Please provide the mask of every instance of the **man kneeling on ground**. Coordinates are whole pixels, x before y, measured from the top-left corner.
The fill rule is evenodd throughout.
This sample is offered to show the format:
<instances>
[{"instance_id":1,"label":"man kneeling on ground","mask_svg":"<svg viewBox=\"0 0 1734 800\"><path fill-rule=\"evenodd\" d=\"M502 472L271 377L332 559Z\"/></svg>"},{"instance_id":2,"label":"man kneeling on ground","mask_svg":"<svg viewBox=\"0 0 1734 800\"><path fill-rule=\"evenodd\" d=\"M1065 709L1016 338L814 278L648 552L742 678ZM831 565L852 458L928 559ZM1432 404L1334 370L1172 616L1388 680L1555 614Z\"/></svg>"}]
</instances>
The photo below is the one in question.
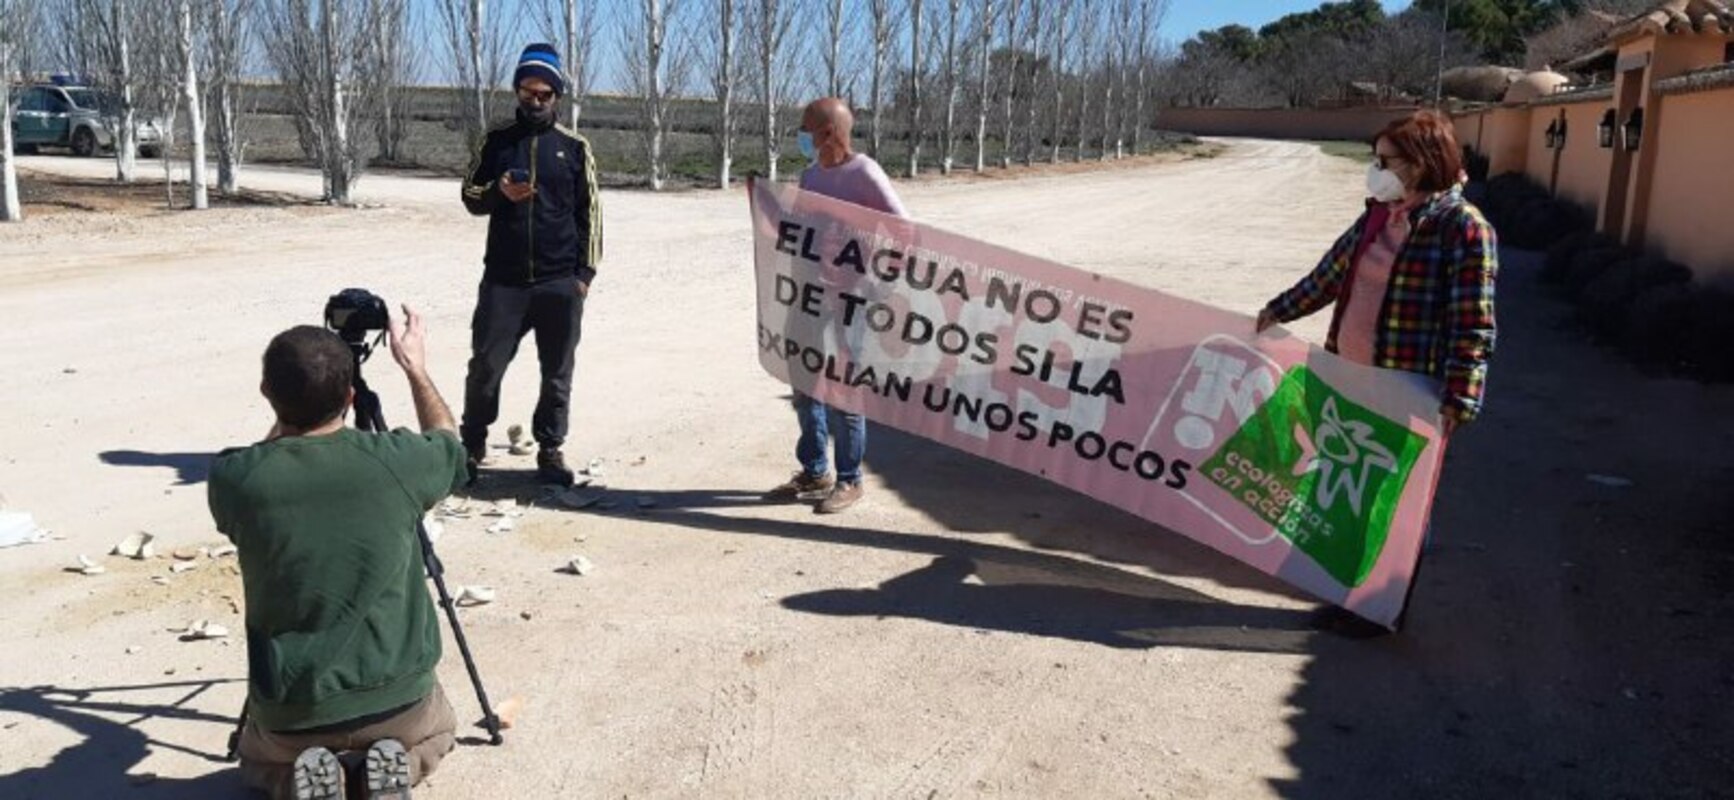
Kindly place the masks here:
<instances>
[{"instance_id":1,"label":"man kneeling on ground","mask_svg":"<svg viewBox=\"0 0 1734 800\"><path fill-rule=\"evenodd\" d=\"M353 763L365 751L365 780L370 798L405 798L454 746L456 718L434 674L442 649L435 608L427 592L417 526L424 514L466 481L465 455L450 411L426 373L422 318L406 306L403 320L393 320L390 338L392 356L406 373L422 432L363 433L344 424L353 402L354 360L346 343L329 331L305 325L275 336L264 353L262 391L278 417L265 442L219 454L209 477L209 504L217 526L237 547L245 592L250 718L240 741L241 772L248 785L278 800L341 800L346 794L342 753Z\"/></svg>"}]
</instances>

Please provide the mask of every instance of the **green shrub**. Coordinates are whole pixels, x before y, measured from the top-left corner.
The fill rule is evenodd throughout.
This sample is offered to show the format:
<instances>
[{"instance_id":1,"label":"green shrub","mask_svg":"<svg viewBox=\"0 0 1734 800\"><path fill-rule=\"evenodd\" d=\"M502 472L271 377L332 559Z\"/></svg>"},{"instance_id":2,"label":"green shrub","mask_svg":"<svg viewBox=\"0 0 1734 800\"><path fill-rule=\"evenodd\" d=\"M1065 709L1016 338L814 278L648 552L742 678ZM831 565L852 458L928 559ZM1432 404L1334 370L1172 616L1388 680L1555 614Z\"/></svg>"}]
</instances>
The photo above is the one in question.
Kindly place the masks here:
<instances>
[{"instance_id":1,"label":"green shrub","mask_svg":"<svg viewBox=\"0 0 1734 800\"><path fill-rule=\"evenodd\" d=\"M1684 356L1693 327L1688 320L1693 306L1693 287L1689 284L1668 284L1651 288L1637 296L1628 309L1622 346L1627 355L1640 364L1677 366Z\"/></svg>"},{"instance_id":2,"label":"green shrub","mask_svg":"<svg viewBox=\"0 0 1734 800\"><path fill-rule=\"evenodd\" d=\"M1563 237L1548 247L1541 275L1542 283L1560 286L1569 274L1572 260L1583 250L1594 247L1604 248L1619 246L1616 239L1592 230L1581 230Z\"/></svg>"},{"instance_id":3,"label":"green shrub","mask_svg":"<svg viewBox=\"0 0 1734 800\"><path fill-rule=\"evenodd\" d=\"M1585 284L1579 296L1578 316L1592 333L1603 339L1617 339L1625 333L1629 310L1636 298L1647 290L1656 287L1690 282L1691 272L1683 266L1648 254L1610 264L1596 277Z\"/></svg>"},{"instance_id":4,"label":"green shrub","mask_svg":"<svg viewBox=\"0 0 1734 800\"><path fill-rule=\"evenodd\" d=\"M1562 294L1570 299L1576 300L1587 286L1598 279L1614 264L1634 258L1638 255L1635 251L1620 245L1605 247L1591 247L1580 250L1571 260L1558 286Z\"/></svg>"},{"instance_id":5,"label":"green shrub","mask_svg":"<svg viewBox=\"0 0 1734 800\"><path fill-rule=\"evenodd\" d=\"M1734 380L1734 349L1729 346L1734 340L1734 293L1719 288L1699 287L1691 296L1685 315L1687 331L1681 356L1695 375L1705 380L1724 381Z\"/></svg>"}]
</instances>

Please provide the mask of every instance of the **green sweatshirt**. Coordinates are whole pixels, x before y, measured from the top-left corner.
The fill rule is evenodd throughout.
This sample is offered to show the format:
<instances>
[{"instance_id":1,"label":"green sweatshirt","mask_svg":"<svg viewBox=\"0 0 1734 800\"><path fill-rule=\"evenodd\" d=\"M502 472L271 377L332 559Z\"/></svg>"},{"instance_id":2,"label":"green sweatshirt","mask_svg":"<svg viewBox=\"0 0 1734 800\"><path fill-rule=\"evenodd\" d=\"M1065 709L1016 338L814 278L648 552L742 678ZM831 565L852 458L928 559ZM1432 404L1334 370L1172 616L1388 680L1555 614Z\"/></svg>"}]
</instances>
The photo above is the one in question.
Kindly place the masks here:
<instances>
[{"instance_id":1,"label":"green sweatshirt","mask_svg":"<svg viewBox=\"0 0 1734 800\"><path fill-rule=\"evenodd\" d=\"M431 691L442 648L435 610L427 590L416 525L424 514L466 480L465 454L456 436L445 433L420 434L401 429L385 435L345 429L327 436L285 438L223 453L216 458L209 479L208 500L217 528L237 546L245 593L250 715L266 730L291 731L330 725L415 703Z\"/></svg>"}]
</instances>

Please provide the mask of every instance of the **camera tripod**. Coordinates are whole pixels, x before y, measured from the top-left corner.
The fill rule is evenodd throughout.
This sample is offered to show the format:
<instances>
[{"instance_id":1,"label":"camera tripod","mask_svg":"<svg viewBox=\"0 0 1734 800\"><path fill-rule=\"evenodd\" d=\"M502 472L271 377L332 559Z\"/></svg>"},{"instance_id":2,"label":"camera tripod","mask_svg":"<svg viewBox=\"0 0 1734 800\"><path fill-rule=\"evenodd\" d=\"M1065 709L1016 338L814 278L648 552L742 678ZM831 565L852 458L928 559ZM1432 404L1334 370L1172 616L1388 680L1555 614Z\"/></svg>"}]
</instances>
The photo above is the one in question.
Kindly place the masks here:
<instances>
[{"instance_id":1,"label":"camera tripod","mask_svg":"<svg viewBox=\"0 0 1734 800\"><path fill-rule=\"evenodd\" d=\"M501 723L490 702L458 616L455 602L448 590L444 577L444 569L423 522L418 519L416 527L426 573L436 588L440 606L445 612L483 714L482 724L489 734L490 745L502 745ZM370 389L362 375L361 367L371 354L374 347L364 341L344 336L354 356L354 371L353 375L355 427L362 432L381 433L388 431L378 395ZM227 760L238 761L241 736L248 722L248 707L244 704L235 729L229 737Z\"/></svg>"}]
</instances>

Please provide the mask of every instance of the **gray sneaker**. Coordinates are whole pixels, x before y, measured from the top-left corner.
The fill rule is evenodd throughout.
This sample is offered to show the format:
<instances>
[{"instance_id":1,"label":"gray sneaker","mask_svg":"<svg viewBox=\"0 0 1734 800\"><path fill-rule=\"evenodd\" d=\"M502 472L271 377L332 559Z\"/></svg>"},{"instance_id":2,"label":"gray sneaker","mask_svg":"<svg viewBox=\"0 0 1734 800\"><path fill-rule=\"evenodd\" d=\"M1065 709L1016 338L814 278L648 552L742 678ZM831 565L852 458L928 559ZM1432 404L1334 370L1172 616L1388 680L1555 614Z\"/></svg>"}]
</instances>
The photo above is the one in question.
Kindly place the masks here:
<instances>
[{"instance_id":1,"label":"gray sneaker","mask_svg":"<svg viewBox=\"0 0 1734 800\"><path fill-rule=\"evenodd\" d=\"M864 494L864 489L860 481L837 483L828 495L815 507L815 512L821 514L836 514L842 512L858 502Z\"/></svg>"},{"instance_id":2,"label":"gray sneaker","mask_svg":"<svg viewBox=\"0 0 1734 800\"><path fill-rule=\"evenodd\" d=\"M795 473L788 481L764 493L761 498L769 502L792 502L817 499L827 496L835 484L834 478L829 474L815 476L809 475L803 471Z\"/></svg>"},{"instance_id":3,"label":"gray sneaker","mask_svg":"<svg viewBox=\"0 0 1734 800\"><path fill-rule=\"evenodd\" d=\"M366 756L366 782L369 800L410 800L411 778L408 753L399 741L392 739L385 739L374 743L369 749Z\"/></svg>"},{"instance_id":4,"label":"gray sneaker","mask_svg":"<svg viewBox=\"0 0 1734 800\"><path fill-rule=\"evenodd\" d=\"M332 752L322 747L313 747L302 751L294 762L292 776L292 797L296 800L344 800L345 775L341 764Z\"/></svg>"}]
</instances>

